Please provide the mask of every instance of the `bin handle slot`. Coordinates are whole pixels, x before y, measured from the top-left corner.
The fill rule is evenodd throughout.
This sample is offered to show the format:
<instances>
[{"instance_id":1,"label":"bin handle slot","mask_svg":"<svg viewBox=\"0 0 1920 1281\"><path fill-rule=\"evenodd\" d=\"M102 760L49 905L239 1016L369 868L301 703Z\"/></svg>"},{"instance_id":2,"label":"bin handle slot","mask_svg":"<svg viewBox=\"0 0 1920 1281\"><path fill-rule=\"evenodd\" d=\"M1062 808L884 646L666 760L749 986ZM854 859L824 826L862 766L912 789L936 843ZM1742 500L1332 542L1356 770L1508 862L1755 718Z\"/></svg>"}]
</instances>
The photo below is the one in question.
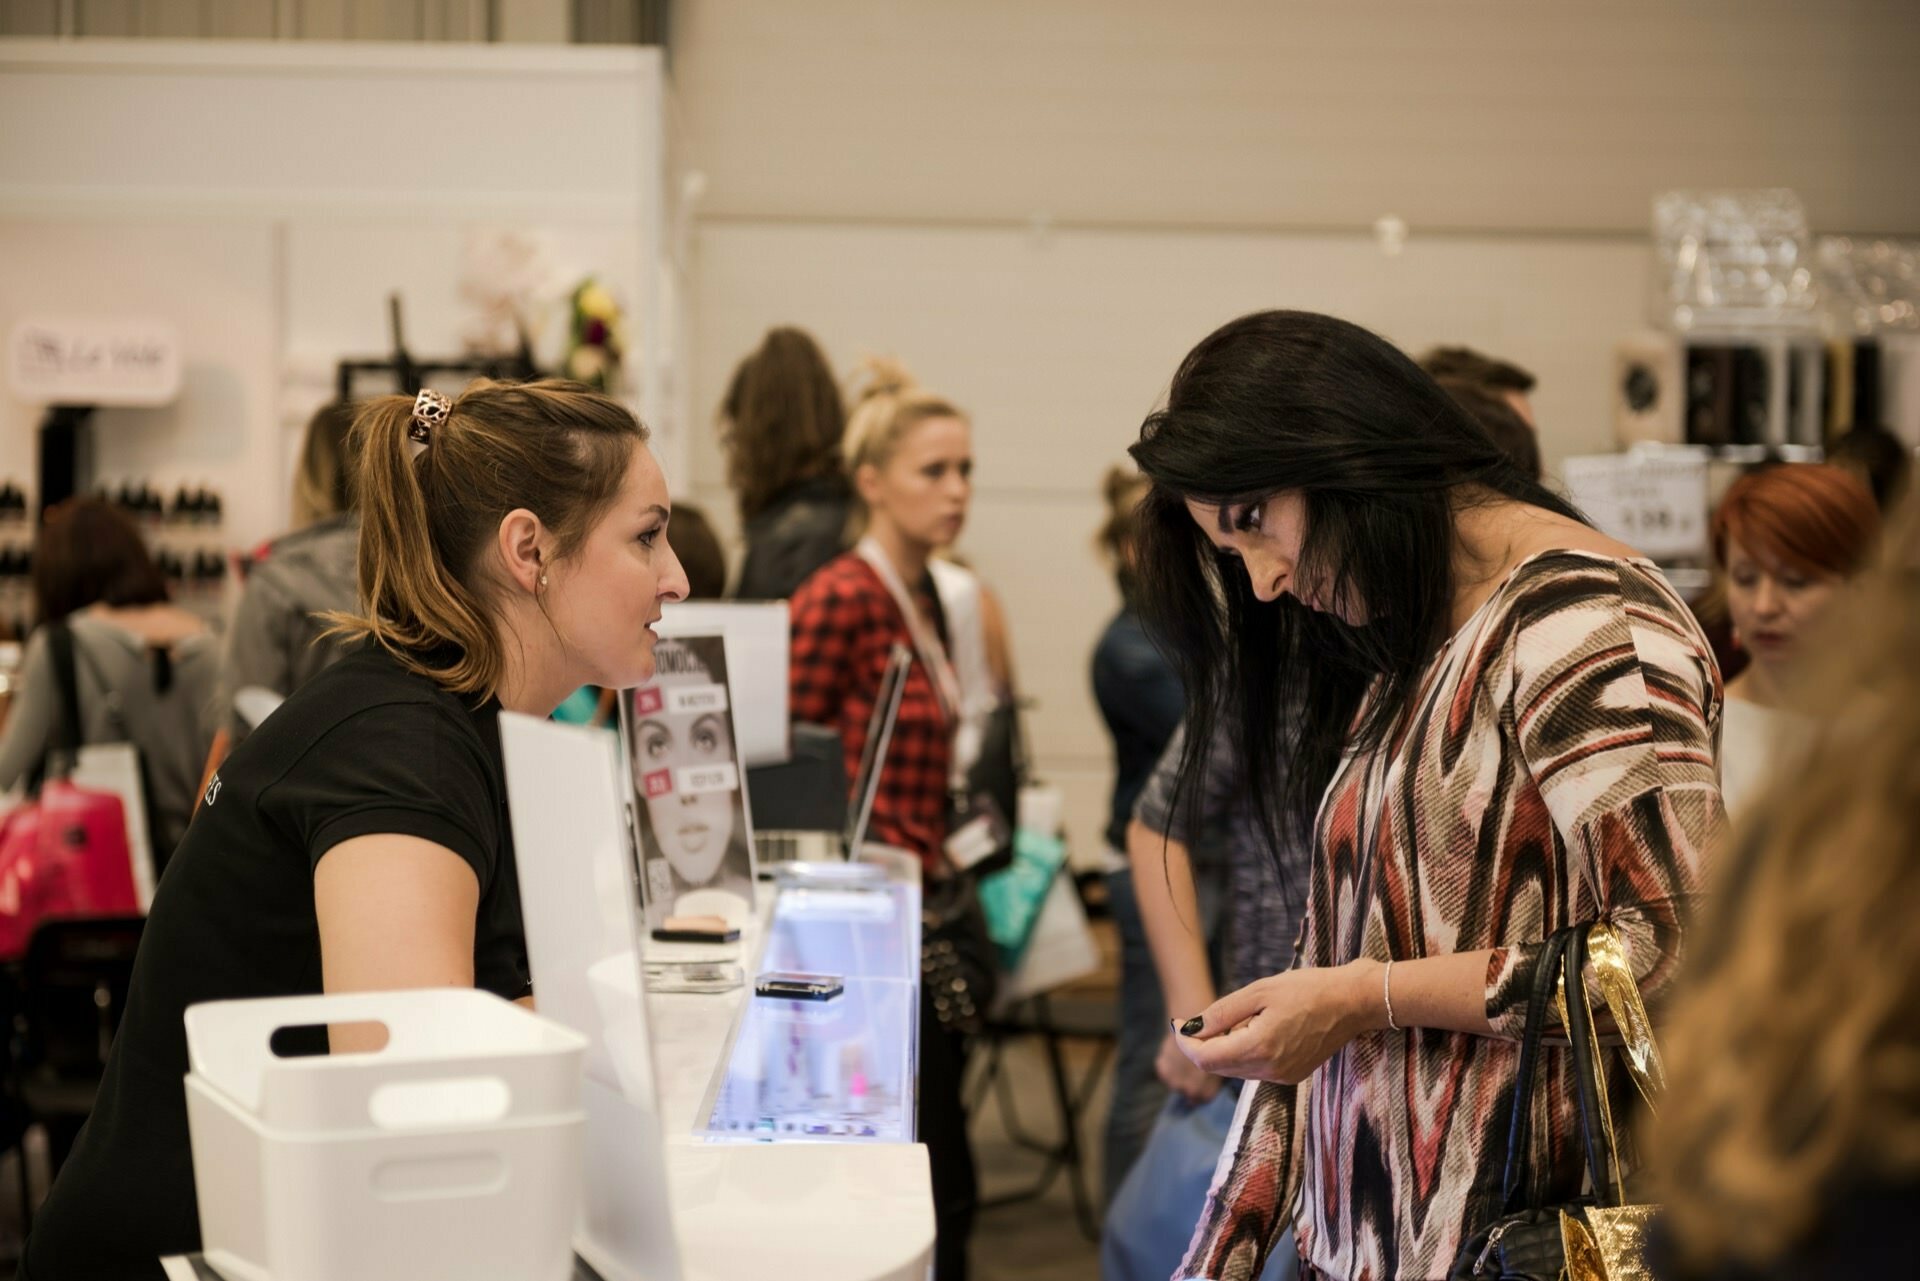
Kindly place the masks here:
<instances>
[{"instance_id":1,"label":"bin handle slot","mask_svg":"<svg viewBox=\"0 0 1920 1281\"><path fill-rule=\"evenodd\" d=\"M275 1027L269 1035L268 1048L274 1056L282 1059L370 1054L383 1050L391 1043L391 1031L387 1024L378 1020L357 1020L328 1023L294 1024ZM350 1048L333 1049L341 1044Z\"/></svg>"}]
</instances>

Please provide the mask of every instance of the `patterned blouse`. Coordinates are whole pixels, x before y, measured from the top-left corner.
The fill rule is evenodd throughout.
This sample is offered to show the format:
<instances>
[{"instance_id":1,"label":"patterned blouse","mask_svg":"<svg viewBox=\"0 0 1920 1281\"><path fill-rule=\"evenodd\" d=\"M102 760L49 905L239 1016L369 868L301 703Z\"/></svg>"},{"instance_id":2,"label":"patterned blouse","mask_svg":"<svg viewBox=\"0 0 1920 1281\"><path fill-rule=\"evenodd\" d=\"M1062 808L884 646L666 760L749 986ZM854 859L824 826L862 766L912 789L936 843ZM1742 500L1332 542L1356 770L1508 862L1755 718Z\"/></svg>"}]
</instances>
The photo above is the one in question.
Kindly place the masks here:
<instances>
[{"instance_id":1,"label":"patterned blouse","mask_svg":"<svg viewBox=\"0 0 1920 1281\"><path fill-rule=\"evenodd\" d=\"M1442 648L1429 667L1407 721L1382 750L1347 756L1322 799L1299 965L1335 966L1356 958L1407 959L1492 949L1485 1001L1495 1038L1427 1029L1362 1035L1332 1056L1303 1087L1266 1084L1245 1091L1181 1277L1250 1278L1284 1226L1283 1209L1300 1193L1296 1230L1302 1260L1326 1276L1354 1281L1441 1281L1462 1244L1497 1206L1525 996L1541 940L1559 926L1605 918L1616 927L1649 999L1657 998L1679 959L1681 915L1702 878L1704 857L1724 821L1715 767L1722 693L1718 669L1691 613L1651 563L1555 549L1525 560ZM1565 1054L1551 1053L1530 1163L1538 1194L1554 1201L1575 1197L1583 1184L1573 1084Z\"/></svg>"}]
</instances>

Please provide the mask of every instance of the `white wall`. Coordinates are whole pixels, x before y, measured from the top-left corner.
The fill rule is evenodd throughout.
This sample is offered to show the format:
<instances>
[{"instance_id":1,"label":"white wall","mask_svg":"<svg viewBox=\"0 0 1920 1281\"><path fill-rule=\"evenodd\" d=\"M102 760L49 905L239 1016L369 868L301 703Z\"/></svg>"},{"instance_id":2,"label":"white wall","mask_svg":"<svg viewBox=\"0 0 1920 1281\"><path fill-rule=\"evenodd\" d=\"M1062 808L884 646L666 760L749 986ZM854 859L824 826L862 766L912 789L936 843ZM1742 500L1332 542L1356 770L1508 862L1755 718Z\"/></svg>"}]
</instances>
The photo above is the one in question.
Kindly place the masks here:
<instances>
[{"instance_id":1,"label":"white wall","mask_svg":"<svg viewBox=\"0 0 1920 1281\"><path fill-rule=\"evenodd\" d=\"M121 315L165 318L178 326L183 354L182 393L172 405L157 409L103 409L95 415L93 433L101 480L154 479L168 495L181 482L212 485L226 496L229 526L256 541L285 517L285 485L259 483L258 477L277 477L277 440L261 427L276 422L279 319L276 235L263 224L69 222L0 220L0 335L26 316ZM37 481L36 434L42 408L0 395L0 474L21 481L31 494Z\"/></svg>"},{"instance_id":2,"label":"white wall","mask_svg":"<svg viewBox=\"0 0 1920 1281\"><path fill-rule=\"evenodd\" d=\"M693 165L708 178L695 240L693 408L706 427L735 361L777 322L811 327L844 372L865 351L892 351L974 413L980 482L965 549L1007 600L1042 772L1067 787L1076 856L1095 850L1111 776L1109 747L1088 691L1087 660L1116 598L1092 550L1101 471L1120 458L1184 351L1219 322L1259 306L1307 306L1351 317L1414 349L1462 341L1522 362L1542 378L1536 400L1548 459L1609 447L1612 345L1645 322L1648 206L1655 190L1678 185L1795 185L1820 228L1920 232L1920 170L1911 163L1920 116L1920 7L1898 0L1803 4L1618 0L1579 7L1501 0L1166 4L1137 0L981 0L963 5L731 0L677 8L673 68ZM730 528L732 516L710 430L695 432L694 493ZM1408 220L1413 234L1401 257L1383 256L1366 229L1388 212Z\"/></svg>"},{"instance_id":3,"label":"white wall","mask_svg":"<svg viewBox=\"0 0 1920 1281\"><path fill-rule=\"evenodd\" d=\"M675 8L674 71L711 185L710 212L725 216L958 220L1051 217L1166 226L1346 227L1395 211L1417 228L1643 230L1651 191L1679 185L1797 186L1823 229L1898 232L1920 227L1920 168L1911 163L1920 108L1920 7L1907 0L1597 0L1579 5L1529 0L1204 0L970 0L966 3L899 3L894 0L697 0Z\"/></svg>"},{"instance_id":4,"label":"white wall","mask_svg":"<svg viewBox=\"0 0 1920 1281\"><path fill-rule=\"evenodd\" d=\"M180 324L189 378L181 402L167 410L103 413L96 439L101 477L211 482L227 494L229 540L243 547L275 533L286 522L290 446L307 411L329 392L335 360L389 351L385 297L396 289L405 297L408 347L418 356L458 353L469 308L457 291L469 235L492 227L531 230L547 243L561 293L585 274L600 275L626 304L641 349L632 363L640 402L670 463L685 449L664 397L657 270L665 253L664 90L658 50L247 42L0 40L0 248L0 333L25 314L152 314ZM31 478L33 429L42 409L0 393L0 474ZM563 308L550 309L542 357L557 360Z\"/></svg>"}]
</instances>

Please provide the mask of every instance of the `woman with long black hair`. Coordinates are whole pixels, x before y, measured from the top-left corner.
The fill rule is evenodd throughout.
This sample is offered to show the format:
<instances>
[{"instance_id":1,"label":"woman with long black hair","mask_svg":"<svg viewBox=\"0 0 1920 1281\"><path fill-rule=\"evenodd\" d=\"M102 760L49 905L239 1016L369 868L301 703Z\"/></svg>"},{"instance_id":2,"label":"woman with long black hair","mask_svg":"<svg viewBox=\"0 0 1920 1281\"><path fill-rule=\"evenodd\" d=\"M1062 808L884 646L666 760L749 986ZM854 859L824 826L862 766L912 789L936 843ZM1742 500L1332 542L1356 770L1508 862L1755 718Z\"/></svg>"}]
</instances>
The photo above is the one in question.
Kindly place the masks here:
<instances>
[{"instance_id":1,"label":"woman with long black hair","mask_svg":"<svg viewBox=\"0 0 1920 1281\"><path fill-rule=\"evenodd\" d=\"M1290 831L1313 845L1306 922L1296 968L1233 992L1181 1022L1179 1045L1203 1069L1264 1082L1247 1090L1181 1276L1252 1277L1301 1193L1296 1237L1306 1277L1436 1281L1448 1275L1463 1241L1495 1213L1524 1000L1540 943L1558 926L1605 918L1620 932L1641 982L1656 997L1679 957L1681 913L1723 817L1715 767L1721 679L1690 612L1647 559L1587 526L1568 504L1519 471L1431 379L1382 338L1344 321L1302 312L1262 312L1226 324L1189 353L1131 453L1154 484L1142 510L1141 604L1181 667L1190 702L1185 777L1195 777L1220 715L1250 779L1285 779L1253 793L1275 838ZM1573 1083L1566 1063L1552 1061L1529 1160L1540 1196L1570 1200L1581 1182Z\"/></svg>"}]
</instances>

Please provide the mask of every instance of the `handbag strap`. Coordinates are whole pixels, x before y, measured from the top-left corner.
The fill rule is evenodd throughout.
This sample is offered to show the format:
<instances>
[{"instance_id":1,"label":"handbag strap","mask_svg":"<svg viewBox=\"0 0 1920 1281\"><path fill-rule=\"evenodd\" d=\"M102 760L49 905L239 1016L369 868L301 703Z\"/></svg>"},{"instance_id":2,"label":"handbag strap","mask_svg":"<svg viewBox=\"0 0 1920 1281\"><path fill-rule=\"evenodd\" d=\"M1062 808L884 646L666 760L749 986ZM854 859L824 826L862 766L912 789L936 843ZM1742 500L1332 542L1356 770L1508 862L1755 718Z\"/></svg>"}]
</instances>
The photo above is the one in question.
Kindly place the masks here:
<instances>
[{"instance_id":1,"label":"handbag strap","mask_svg":"<svg viewBox=\"0 0 1920 1281\"><path fill-rule=\"evenodd\" d=\"M1655 1110L1665 1087L1664 1068L1651 1022L1621 941L1611 925L1599 921L1588 932L1589 959L1606 1004L1623 1042L1623 1055L1630 1074L1650 1110Z\"/></svg>"},{"instance_id":2,"label":"handbag strap","mask_svg":"<svg viewBox=\"0 0 1920 1281\"><path fill-rule=\"evenodd\" d=\"M1562 987L1559 1004L1571 1048L1584 1153L1593 1192L1601 1206L1620 1206L1625 1199L1620 1185L1618 1152L1604 1075L1600 1069L1597 1033L1584 977L1589 950L1589 930L1583 927L1574 929L1563 959Z\"/></svg>"},{"instance_id":3,"label":"handbag strap","mask_svg":"<svg viewBox=\"0 0 1920 1281\"><path fill-rule=\"evenodd\" d=\"M53 731L50 742L47 773L51 776L65 776L74 768L82 741L75 638L71 628L64 620L47 625L47 644L55 678L56 702Z\"/></svg>"},{"instance_id":4,"label":"handbag strap","mask_svg":"<svg viewBox=\"0 0 1920 1281\"><path fill-rule=\"evenodd\" d=\"M1610 1013L1624 1041L1624 1056L1638 1088L1652 1106L1664 1088L1664 1071L1648 1014L1617 934L1606 922L1566 927L1549 937L1535 969L1514 1090L1503 1192L1505 1214L1515 1214L1528 1207L1522 1201L1530 1147L1534 1095L1549 1004L1556 1006L1570 1043L1585 1159L1596 1197L1604 1207L1625 1203L1617 1141L1604 1076L1600 1069L1600 1047L1584 973L1590 963ZM1569 986L1579 999L1568 1001Z\"/></svg>"},{"instance_id":5,"label":"handbag strap","mask_svg":"<svg viewBox=\"0 0 1920 1281\"><path fill-rule=\"evenodd\" d=\"M1556 930L1546 941L1536 964L1528 1004L1510 1110L1508 1145L1502 1187L1503 1214L1515 1214L1524 1208L1522 1201L1528 1169L1535 1084L1538 1073L1541 1043L1546 1029L1548 1011L1573 927Z\"/></svg>"}]
</instances>

